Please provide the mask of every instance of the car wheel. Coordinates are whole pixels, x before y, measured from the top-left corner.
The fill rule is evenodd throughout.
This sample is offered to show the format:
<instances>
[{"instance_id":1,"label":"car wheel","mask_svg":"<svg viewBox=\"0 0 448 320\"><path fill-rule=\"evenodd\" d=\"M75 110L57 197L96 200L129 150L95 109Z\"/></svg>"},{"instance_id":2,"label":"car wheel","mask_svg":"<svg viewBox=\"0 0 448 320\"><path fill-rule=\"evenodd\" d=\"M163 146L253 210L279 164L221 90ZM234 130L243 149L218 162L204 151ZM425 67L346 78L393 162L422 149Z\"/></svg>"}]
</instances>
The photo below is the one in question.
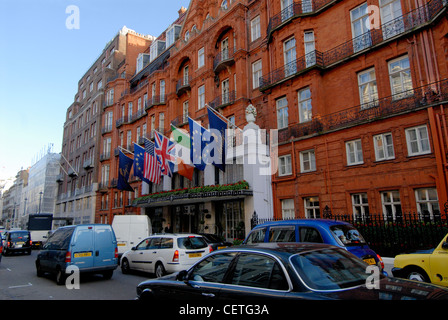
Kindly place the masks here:
<instances>
[{"instance_id":1,"label":"car wheel","mask_svg":"<svg viewBox=\"0 0 448 320\"><path fill-rule=\"evenodd\" d=\"M65 284L66 276L64 272L59 268L57 271L56 276L56 282L58 285L62 285Z\"/></svg>"},{"instance_id":2,"label":"car wheel","mask_svg":"<svg viewBox=\"0 0 448 320\"><path fill-rule=\"evenodd\" d=\"M37 277L41 277L45 274L44 273L42 270L39 262L36 262L36 271Z\"/></svg>"},{"instance_id":3,"label":"car wheel","mask_svg":"<svg viewBox=\"0 0 448 320\"><path fill-rule=\"evenodd\" d=\"M430 282L430 280L427 275L423 270L415 268L413 268L408 270L405 277L406 277L406 279L423 282Z\"/></svg>"},{"instance_id":4,"label":"car wheel","mask_svg":"<svg viewBox=\"0 0 448 320\"><path fill-rule=\"evenodd\" d=\"M130 272L130 266L128 260L126 258L121 261L121 269L123 274L129 274Z\"/></svg>"},{"instance_id":5,"label":"car wheel","mask_svg":"<svg viewBox=\"0 0 448 320\"><path fill-rule=\"evenodd\" d=\"M155 276L158 278L159 278L165 275L166 272L164 267L162 263L160 262L156 264L155 272Z\"/></svg>"}]
</instances>

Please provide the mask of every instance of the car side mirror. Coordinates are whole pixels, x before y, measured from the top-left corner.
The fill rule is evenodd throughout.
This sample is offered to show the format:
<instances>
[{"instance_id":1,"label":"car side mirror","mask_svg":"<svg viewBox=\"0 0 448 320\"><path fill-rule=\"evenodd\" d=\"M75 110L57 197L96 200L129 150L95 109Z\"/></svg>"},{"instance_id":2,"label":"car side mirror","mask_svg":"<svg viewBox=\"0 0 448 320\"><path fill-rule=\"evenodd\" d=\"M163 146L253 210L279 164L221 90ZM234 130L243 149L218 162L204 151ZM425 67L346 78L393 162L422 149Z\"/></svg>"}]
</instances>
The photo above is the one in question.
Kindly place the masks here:
<instances>
[{"instance_id":1,"label":"car side mirror","mask_svg":"<svg viewBox=\"0 0 448 320\"><path fill-rule=\"evenodd\" d=\"M136 247L132 247L131 250L134 251L136 250Z\"/></svg>"},{"instance_id":2,"label":"car side mirror","mask_svg":"<svg viewBox=\"0 0 448 320\"><path fill-rule=\"evenodd\" d=\"M446 242L443 242L442 247L444 249L448 249L448 242L444 241Z\"/></svg>"},{"instance_id":3,"label":"car side mirror","mask_svg":"<svg viewBox=\"0 0 448 320\"><path fill-rule=\"evenodd\" d=\"M179 272L176 277L176 280L181 281L188 281L188 272L185 270L183 270Z\"/></svg>"}]
</instances>

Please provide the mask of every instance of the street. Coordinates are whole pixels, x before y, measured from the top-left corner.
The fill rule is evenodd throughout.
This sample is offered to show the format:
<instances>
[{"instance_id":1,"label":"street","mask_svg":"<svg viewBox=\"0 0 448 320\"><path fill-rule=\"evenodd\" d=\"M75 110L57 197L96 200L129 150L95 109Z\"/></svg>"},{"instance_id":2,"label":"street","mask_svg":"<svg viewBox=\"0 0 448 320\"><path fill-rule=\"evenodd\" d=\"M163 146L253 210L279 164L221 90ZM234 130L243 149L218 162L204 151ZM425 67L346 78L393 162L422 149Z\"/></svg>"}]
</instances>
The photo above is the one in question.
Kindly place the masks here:
<instances>
[{"instance_id":1,"label":"street","mask_svg":"<svg viewBox=\"0 0 448 320\"><path fill-rule=\"evenodd\" d=\"M81 276L80 289L68 289L63 285L57 285L54 278L48 274L40 278L36 276L35 261L38 251L32 251L32 255L23 255L19 254L10 256L3 256L0 265L0 300L105 300L131 300L135 298L136 294L136 286L141 282L149 278L154 277L150 274L138 273L123 275L119 266L114 272L112 279L108 280L104 280L101 275L91 275Z\"/></svg>"}]
</instances>

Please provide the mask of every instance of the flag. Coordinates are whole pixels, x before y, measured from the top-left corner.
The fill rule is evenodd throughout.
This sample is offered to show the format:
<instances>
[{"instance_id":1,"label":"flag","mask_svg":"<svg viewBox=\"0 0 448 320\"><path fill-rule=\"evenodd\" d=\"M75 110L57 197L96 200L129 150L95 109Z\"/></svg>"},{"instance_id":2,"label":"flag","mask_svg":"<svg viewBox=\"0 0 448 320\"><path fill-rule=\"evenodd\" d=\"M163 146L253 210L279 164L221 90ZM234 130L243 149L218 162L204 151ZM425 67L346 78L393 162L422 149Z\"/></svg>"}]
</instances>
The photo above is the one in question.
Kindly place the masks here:
<instances>
[{"instance_id":1,"label":"flag","mask_svg":"<svg viewBox=\"0 0 448 320\"><path fill-rule=\"evenodd\" d=\"M156 156L160 166L162 174L166 175L171 177L174 169L174 164L175 158L173 154L175 146L174 142L168 139L168 138L156 131L155 132L155 145L154 152Z\"/></svg>"},{"instance_id":2,"label":"flag","mask_svg":"<svg viewBox=\"0 0 448 320\"><path fill-rule=\"evenodd\" d=\"M152 182L157 184L160 183L160 177L161 173L159 165L154 155L153 151L151 155L150 148L144 148L139 145L134 143L135 160L134 163L134 175L138 176L141 180L149 184ZM146 139L145 144L146 146Z\"/></svg>"},{"instance_id":3,"label":"flag","mask_svg":"<svg viewBox=\"0 0 448 320\"><path fill-rule=\"evenodd\" d=\"M189 122L190 138L190 146L191 144L190 153L190 159L192 164L199 170L204 171L206 164L206 157L201 156L206 145L206 141L203 140L203 136L208 131L195 121L192 118L188 117Z\"/></svg>"},{"instance_id":4,"label":"flag","mask_svg":"<svg viewBox=\"0 0 448 320\"><path fill-rule=\"evenodd\" d=\"M118 176L117 189L122 190L130 191L134 191L132 187L129 185L128 181L130 173L133 163L133 159L132 159L128 157L120 150L119 151L119 165Z\"/></svg>"},{"instance_id":5,"label":"flag","mask_svg":"<svg viewBox=\"0 0 448 320\"><path fill-rule=\"evenodd\" d=\"M171 129L172 133L171 137L175 140L175 152L177 169L177 173L185 177L190 180L193 180L194 166L191 165L190 156L190 138L187 133L183 130L178 128L171 124Z\"/></svg>"},{"instance_id":6,"label":"flag","mask_svg":"<svg viewBox=\"0 0 448 320\"><path fill-rule=\"evenodd\" d=\"M207 107L208 112L209 124L210 129L213 140L211 143L214 147L211 154L212 164L219 168L220 170L225 171L225 163L226 157L225 148L226 150L225 138L227 126L227 122L223 121L221 118L216 115L214 111Z\"/></svg>"}]
</instances>

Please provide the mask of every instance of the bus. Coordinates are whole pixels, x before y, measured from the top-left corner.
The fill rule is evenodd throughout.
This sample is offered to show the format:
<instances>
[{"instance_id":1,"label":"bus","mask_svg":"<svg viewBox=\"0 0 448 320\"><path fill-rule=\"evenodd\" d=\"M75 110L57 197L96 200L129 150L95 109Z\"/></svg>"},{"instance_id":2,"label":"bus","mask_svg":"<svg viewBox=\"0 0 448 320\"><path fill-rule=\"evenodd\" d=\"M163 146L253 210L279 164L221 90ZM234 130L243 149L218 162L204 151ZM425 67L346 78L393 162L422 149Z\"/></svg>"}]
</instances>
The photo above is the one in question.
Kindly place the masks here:
<instances>
[{"instance_id":1,"label":"bus","mask_svg":"<svg viewBox=\"0 0 448 320\"><path fill-rule=\"evenodd\" d=\"M30 214L28 222L28 231L30 231L32 243L32 248L40 248L46 240L49 231L52 230L53 214L43 213L39 214Z\"/></svg>"}]
</instances>

